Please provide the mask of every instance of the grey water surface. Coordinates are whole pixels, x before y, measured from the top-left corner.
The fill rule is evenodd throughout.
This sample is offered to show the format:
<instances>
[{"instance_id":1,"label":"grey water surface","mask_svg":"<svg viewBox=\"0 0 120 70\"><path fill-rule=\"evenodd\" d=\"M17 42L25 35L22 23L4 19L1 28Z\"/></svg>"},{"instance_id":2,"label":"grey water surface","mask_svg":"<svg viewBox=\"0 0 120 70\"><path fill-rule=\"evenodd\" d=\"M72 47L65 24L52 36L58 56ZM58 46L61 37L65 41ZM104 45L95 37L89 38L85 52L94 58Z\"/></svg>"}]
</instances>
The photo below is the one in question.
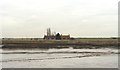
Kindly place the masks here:
<instances>
[{"instance_id":1,"label":"grey water surface","mask_svg":"<svg viewBox=\"0 0 120 70\"><path fill-rule=\"evenodd\" d=\"M30 49L0 49L1 53L0 54L2 54L2 60L0 62L2 62L2 68L118 68L118 49L108 48L92 49L75 49L71 48L57 49L53 48L49 49L42 49L38 48L34 49L32 48Z\"/></svg>"}]
</instances>

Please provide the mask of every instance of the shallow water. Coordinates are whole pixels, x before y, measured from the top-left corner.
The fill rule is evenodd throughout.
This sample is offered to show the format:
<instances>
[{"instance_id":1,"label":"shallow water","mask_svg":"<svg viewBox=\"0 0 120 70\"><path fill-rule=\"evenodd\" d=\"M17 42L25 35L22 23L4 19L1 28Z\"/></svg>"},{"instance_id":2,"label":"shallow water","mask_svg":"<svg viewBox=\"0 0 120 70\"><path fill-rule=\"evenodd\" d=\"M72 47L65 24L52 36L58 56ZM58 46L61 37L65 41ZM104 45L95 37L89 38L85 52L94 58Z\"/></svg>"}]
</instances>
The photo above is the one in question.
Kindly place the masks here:
<instances>
[{"instance_id":1,"label":"shallow water","mask_svg":"<svg viewBox=\"0 0 120 70\"><path fill-rule=\"evenodd\" d=\"M2 61L2 67L5 68L118 68L118 50L116 49L109 48L93 49L81 49L65 48L67 49L63 48L65 49L1 49L2 58L1 63Z\"/></svg>"}]
</instances>

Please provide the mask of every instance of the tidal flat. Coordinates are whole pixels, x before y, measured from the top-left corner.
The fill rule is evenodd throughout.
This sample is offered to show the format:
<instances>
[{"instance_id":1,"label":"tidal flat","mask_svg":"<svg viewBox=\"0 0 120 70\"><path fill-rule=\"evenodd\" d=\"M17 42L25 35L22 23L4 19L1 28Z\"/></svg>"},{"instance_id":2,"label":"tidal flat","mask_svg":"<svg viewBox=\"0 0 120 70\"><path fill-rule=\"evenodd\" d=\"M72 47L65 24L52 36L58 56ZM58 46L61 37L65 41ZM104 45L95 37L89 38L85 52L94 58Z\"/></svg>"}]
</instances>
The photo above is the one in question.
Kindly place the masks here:
<instances>
[{"instance_id":1,"label":"tidal flat","mask_svg":"<svg viewBox=\"0 0 120 70\"><path fill-rule=\"evenodd\" d=\"M2 53L2 61L1 59L2 64L2 68L118 68L118 49L112 48L107 48L91 49L81 49L67 48L55 49L57 48L46 49L30 48L28 49L0 49L2 51L1 55Z\"/></svg>"}]
</instances>

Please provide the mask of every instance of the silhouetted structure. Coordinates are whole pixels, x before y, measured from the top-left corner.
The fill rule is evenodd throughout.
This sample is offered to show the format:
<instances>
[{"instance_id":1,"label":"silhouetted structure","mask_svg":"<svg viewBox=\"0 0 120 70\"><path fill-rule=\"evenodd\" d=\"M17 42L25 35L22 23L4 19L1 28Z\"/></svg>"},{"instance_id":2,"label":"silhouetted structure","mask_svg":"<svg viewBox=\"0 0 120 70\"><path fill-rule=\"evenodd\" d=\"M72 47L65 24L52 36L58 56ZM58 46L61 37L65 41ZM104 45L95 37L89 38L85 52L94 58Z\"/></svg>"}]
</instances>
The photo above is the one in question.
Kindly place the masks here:
<instances>
[{"instance_id":1,"label":"silhouetted structure","mask_svg":"<svg viewBox=\"0 0 120 70\"><path fill-rule=\"evenodd\" d=\"M49 27L47 30L47 35L44 35L44 39L49 40L69 40L70 39L70 35L61 35L63 34L60 35L59 33L52 35L51 36L51 31Z\"/></svg>"},{"instance_id":2,"label":"silhouetted structure","mask_svg":"<svg viewBox=\"0 0 120 70\"><path fill-rule=\"evenodd\" d=\"M47 30L47 36L51 36L51 29L49 27Z\"/></svg>"}]
</instances>

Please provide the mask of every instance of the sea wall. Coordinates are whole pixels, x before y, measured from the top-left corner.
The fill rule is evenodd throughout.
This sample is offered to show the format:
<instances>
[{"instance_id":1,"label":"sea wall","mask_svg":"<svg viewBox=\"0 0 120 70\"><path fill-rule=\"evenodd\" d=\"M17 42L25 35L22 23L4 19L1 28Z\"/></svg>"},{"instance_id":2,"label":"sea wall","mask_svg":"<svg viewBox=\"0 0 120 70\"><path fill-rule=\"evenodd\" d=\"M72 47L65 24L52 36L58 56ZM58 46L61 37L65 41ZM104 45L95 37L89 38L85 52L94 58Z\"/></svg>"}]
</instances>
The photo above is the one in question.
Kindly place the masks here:
<instances>
[{"instance_id":1,"label":"sea wall","mask_svg":"<svg viewBox=\"0 0 120 70\"><path fill-rule=\"evenodd\" d=\"M83 47L88 46L97 46L101 47L112 46L118 46L118 39L108 38L79 38L78 40L78 38L71 40L46 40L39 38L5 38L3 39L2 40L2 45L4 45L3 48L10 48L14 47L15 49L15 47L20 48L52 48L53 46L53 48L57 46L57 47L60 46L64 48L65 47L70 46L74 46L72 47L77 46L81 46L81 47L85 46Z\"/></svg>"}]
</instances>

